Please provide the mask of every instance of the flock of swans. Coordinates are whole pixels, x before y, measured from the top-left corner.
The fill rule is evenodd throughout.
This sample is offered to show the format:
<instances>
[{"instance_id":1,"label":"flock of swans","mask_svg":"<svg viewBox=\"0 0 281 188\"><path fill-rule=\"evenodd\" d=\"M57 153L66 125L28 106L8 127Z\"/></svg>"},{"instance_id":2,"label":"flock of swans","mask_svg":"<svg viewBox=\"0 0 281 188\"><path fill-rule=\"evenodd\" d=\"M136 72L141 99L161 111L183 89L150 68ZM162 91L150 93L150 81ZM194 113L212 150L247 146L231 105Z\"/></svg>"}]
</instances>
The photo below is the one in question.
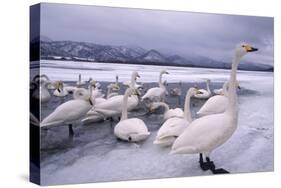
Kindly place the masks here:
<instances>
[{"instance_id":1,"label":"flock of swans","mask_svg":"<svg viewBox=\"0 0 281 188\"><path fill-rule=\"evenodd\" d=\"M236 77L237 68L241 58L246 54L258 50L248 44L244 44L235 49L231 72L229 80L225 82L222 88L213 91L216 95L213 96L209 86L210 80L206 81L206 89L200 89L196 87L189 88L185 96L184 109L179 108L171 109L165 101L165 97L168 92L166 88L166 84L162 80L162 76L169 73L165 70L161 71L159 76L158 87L151 88L145 91L143 85L137 83L137 79L141 77L138 72L133 72L130 80L123 83L127 88L124 94L120 94L120 84L116 75L116 82L108 85L106 97L102 92L100 88L100 84L92 79L87 82L81 81L81 74L75 86L69 86L60 81L56 82L50 81L47 76L37 77L40 86L37 90L33 92L33 96L39 98L42 103L48 101L51 97L49 90L53 89L53 95L59 97L63 97L73 92L73 99L59 105L55 110L42 120L39 127L48 128L55 126L67 125L69 128L69 133L72 137L74 133L72 126L75 122L80 121L89 123L107 120L119 122L114 127L114 135L121 140L131 142L138 142L146 139L151 135L143 120L137 117L128 118L128 112L137 108L139 103L143 102L149 113L153 112L159 108L164 108L164 122L158 131L155 139L153 143L160 146L171 147L171 154L199 154L199 163L202 170L210 170L213 174L222 173L227 173L229 172L221 168L216 168L214 163L210 158L211 152L227 141L237 128L238 115L237 96L237 87L239 87ZM192 118L190 101L192 97L207 100L198 112L199 118L195 119ZM177 96L181 95L181 90L176 88L170 91L171 95ZM146 92L141 98L141 92ZM83 87L88 84L88 88Z\"/></svg>"}]
</instances>

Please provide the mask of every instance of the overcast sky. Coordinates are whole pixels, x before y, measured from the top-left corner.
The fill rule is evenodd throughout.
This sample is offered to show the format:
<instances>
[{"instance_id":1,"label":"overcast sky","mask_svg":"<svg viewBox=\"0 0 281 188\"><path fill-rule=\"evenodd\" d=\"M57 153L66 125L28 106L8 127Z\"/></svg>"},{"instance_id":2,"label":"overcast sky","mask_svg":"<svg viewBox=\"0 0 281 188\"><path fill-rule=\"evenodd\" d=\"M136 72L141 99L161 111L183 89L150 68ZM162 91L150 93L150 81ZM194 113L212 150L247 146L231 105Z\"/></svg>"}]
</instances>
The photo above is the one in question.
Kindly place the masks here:
<instances>
[{"instance_id":1,"label":"overcast sky","mask_svg":"<svg viewBox=\"0 0 281 188\"><path fill-rule=\"evenodd\" d=\"M186 12L150 10L87 6L56 4L43 4L41 11L41 34L48 37L53 40L66 40L90 42L99 44L140 46L148 50L155 49L170 55L177 54L187 58L190 54L194 54L209 57L213 59L227 61L231 60L233 50L237 44L246 42L260 49L257 53L247 55L246 60L267 64L273 64L273 18L264 17L236 16L213 14L192 13Z\"/></svg>"}]
</instances>

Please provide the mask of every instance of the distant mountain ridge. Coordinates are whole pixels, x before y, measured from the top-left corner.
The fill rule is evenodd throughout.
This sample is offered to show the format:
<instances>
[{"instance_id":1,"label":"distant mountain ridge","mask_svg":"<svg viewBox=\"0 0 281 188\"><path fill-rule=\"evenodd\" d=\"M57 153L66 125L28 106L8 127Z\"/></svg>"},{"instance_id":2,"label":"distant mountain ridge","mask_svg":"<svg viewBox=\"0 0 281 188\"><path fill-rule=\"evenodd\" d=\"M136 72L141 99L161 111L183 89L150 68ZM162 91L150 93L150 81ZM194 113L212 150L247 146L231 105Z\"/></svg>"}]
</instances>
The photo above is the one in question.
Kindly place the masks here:
<instances>
[{"instance_id":1,"label":"distant mountain ridge","mask_svg":"<svg viewBox=\"0 0 281 188\"><path fill-rule=\"evenodd\" d=\"M92 43L85 42L63 41L53 41L45 37L41 38L40 45L40 49L41 59L69 60L77 61L102 62L124 63L137 64L159 65L176 66L195 67L216 68L231 69L231 63L224 62L215 60L205 57L197 56L185 58L181 56L177 55L167 56L154 49L147 50L140 47L134 46L121 46L103 45ZM254 63L250 62L251 63L241 63L238 68L242 70L259 71L273 71L273 66L270 65Z\"/></svg>"}]
</instances>

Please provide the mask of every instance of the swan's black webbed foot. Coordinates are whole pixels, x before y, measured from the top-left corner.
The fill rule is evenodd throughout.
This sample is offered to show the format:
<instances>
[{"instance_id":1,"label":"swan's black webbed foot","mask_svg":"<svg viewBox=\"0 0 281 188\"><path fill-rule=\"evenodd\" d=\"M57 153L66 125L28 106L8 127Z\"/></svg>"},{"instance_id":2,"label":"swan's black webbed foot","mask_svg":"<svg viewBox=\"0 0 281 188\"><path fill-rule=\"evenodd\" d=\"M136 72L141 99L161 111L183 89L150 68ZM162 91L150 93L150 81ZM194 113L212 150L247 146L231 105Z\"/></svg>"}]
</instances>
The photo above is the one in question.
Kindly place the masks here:
<instances>
[{"instance_id":1,"label":"swan's black webbed foot","mask_svg":"<svg viewBox=\"0 0 281 188\"><path fill-rule=\"evenodd\" d=\"M210 169L208 163L206 162L204 162L202 153L200 153L199 161L200 167L203 171L209 170Z\"/></svg>"},{"instance_id":2,"label":"swan's black webbed foot","mask_svg":"<svg viewBox=\"0 0 281 188\"><path fill-rule=\"evenodd\" d=\"M73 137L74 135L74 131L72 125L73 124L69 124L68 126L69 132L69 137Z\"/></svg>"},{"instance_id":3,"label":"swan's black webbed foot","mask_svg":"<svg viewBox=\"0 0 281 188\"><path fill-rule=\"evenodd\" d=\"M213 174L224 174L231 173L222 168L218 168L220 169L216 169L212 170Z\"/></svg>"},{"instance_id":4,"label":"swan's black webbed foot","mask_svg":"<svg viewBox=\"0 0 281 188\"><path fill-rule=\"evenodd\" d=\"M206 157L206 161L208 161L205 163L208 163L209 168L212 172L214 174L224 174L229 173L229 172L222 168L216 169L215 165L213 161L212 160L211 162L209 157Z\"/></svg>"}]
</instances>

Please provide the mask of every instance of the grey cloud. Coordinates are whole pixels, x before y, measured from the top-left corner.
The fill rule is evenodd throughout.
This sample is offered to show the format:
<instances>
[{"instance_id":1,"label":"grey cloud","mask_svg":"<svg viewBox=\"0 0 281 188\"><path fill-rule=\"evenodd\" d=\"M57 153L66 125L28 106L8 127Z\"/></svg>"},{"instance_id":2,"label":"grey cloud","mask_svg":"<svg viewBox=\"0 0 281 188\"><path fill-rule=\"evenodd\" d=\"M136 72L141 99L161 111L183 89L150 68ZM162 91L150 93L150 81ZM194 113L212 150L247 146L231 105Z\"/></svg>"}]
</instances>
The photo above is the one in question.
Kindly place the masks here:
<instances>
[{"instance_id":1,"label":"grey cloud","mask_svg":"<svg viewBox=\"0 0 281 188\"><path fill-rule=\"evenodd\" d=\"M54 40L69 40L91 42L103 44L120 45L137 45L147 49L155 49L172 54L178 54L188 58L189 54L195 54L210 57L214 59L228 61L231 57L233 49L238 43L245 42L252 44L260 49L256 56L251 55L246 58L254 62L273 64L273 18L265 17L241 16L184 12L135 9L117 8L87 6L56 4L43 4L41 11L41 16L42 20L41 27L42 34L49 37Z\"/></svg>"}]
</instances>

